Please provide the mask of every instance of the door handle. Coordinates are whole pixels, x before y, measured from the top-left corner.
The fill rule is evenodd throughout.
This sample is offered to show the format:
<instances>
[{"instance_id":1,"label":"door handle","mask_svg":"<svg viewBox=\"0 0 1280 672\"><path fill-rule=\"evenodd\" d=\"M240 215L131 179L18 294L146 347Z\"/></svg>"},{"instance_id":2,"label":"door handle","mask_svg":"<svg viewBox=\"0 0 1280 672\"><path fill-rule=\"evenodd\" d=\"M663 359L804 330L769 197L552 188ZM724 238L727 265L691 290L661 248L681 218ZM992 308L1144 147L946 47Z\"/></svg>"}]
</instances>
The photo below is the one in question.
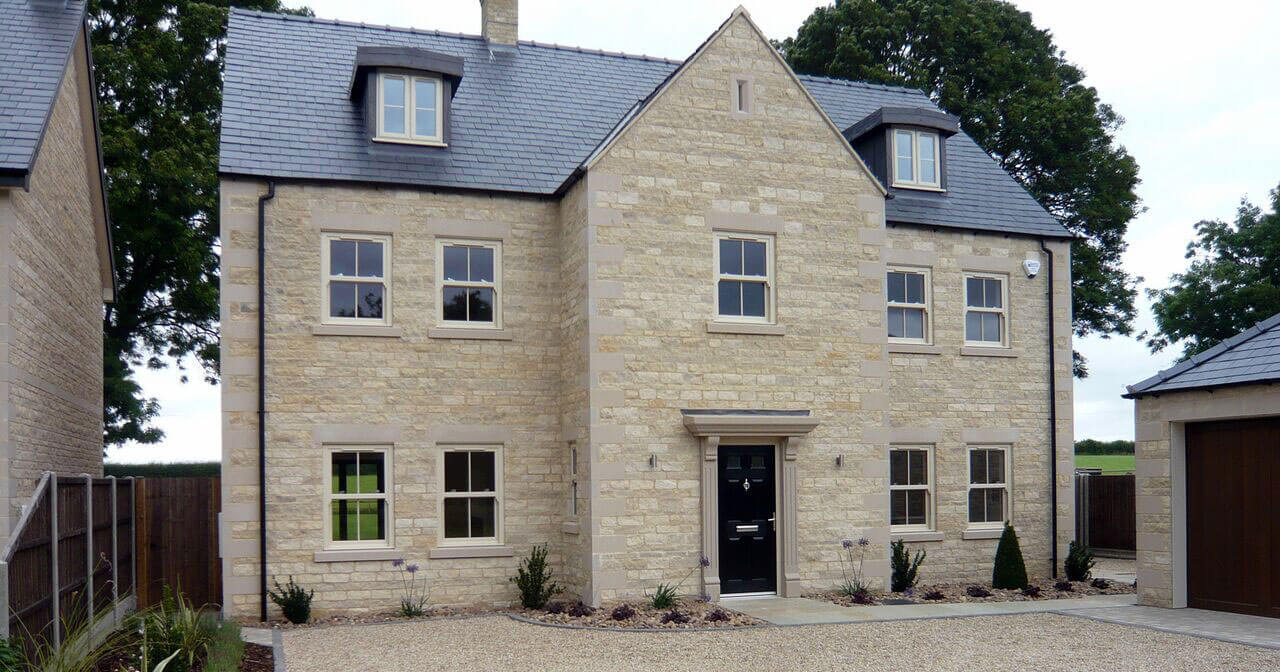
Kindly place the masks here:
<instances>
[{"instance_id":1,"label":"door handle","mask_svg":"<svg viewBox=\"0 0 1280 672\"><path fill-rule=\"evenodd\" d=\"M749 525L736 525L736 533L753 533L759 531L759 525L755 524Z\"/></svg>"}]
</instances>

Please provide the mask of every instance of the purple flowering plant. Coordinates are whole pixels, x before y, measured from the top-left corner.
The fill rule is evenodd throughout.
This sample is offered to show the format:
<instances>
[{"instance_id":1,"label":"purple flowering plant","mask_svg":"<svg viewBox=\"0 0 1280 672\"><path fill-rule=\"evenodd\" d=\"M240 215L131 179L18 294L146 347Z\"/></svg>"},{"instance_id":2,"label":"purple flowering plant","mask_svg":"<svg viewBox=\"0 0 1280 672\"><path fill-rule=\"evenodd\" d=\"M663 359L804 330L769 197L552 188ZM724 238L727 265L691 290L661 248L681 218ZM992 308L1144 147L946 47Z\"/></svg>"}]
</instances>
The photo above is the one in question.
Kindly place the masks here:
<instances>
[{"instance_id":1,"label":"purple flowering plant","mask_svg":"<svg viewBox=\"0 0 1280 672\"><path fill-rule=\"evenodd\" d=\"M695 570L708 568L711 564L710 559L704 554L700 554L697 566L693 567L680 581L674 584L668 583L660 583L653 594L649 596L651 605L654 609L665 609L673 607L676 603L680 588L692 575Z\"/></svg>"},{"instance_id":2,"label":"purple flowering plant","mask_svg":"<svg viewBox=\"0 0 1280 672\"><path fill-rule=\"evenodd\" d=\"M869 597L870 591L863 574L863 565L866 551L871 542L864 536L855 541L850 539L844 539L841 543L841 551L838 555L841 565L843 580L837 587L837 592L858 601L865 600Z\"/></svg>"},{"instance_id":3,"label":"purple flowering plant","mask_svg":"<svg viewBox=\"0 0 1280 672\"><path fill-rule=\"evenodd\" d=\"M407 618L416 618L425 615L429 596L429 588L426 576L417 577L420 567L417 563L407 563L402 559L391 560L392 567L400 569L402 586L402 595L400 603L399 614Z\"/></svg>"}]
</instances>

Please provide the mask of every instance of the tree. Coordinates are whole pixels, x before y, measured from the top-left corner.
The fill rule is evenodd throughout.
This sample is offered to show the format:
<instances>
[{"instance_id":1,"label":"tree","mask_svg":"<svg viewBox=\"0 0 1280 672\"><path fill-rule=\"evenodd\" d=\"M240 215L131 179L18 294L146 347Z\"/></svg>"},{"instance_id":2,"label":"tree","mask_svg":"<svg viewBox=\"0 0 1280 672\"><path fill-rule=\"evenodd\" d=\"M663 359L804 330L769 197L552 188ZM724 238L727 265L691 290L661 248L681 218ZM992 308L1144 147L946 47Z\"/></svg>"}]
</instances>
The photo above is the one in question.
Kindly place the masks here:
<instances>
[{"instance_id":1,"label":"tree","mask_svg":"<svg viewBox=\"0 0 1280 672\"><path fill-rule=\"evenodd\" d=\"M281 12L280 0L261 0L192 2L187 0L93 0L89 13L104 159L116 262L117 295L104 314L104 442L110 446L130 440L147 443L162 439L162 432L150 424L160 408L157 400L146 398L132 375L137 366L163 368L165 356L176 359L194 354L210 382L217 381L218 349L217 165L222 72L229 5Z\"/></svg>"},{"instance_id":2,"label":"tree","mask_svg":"<svg viewBox=\"0 0 1280 672\"><path fill-rule=\"evenodd\" d=\"M1036 29L1029 14L999 0L836 0L835 5L816 9L793 37L778 45L791 65L799 72L924 89L943 110L960 118L965 131L1069 230L1083 237L1072 246L1073 324L1074 334L1132 334L1137 280L1127 275L1120 264L1128 222L1141 211L1135 189L1139 181L1137 163L1114 139L1123 119L1099 100L1095 90L1082 84L1084 73L1064 58L1047 31ZM1087 375L1083 359L1076 353L1076 374Z\"/></svg>"},{"instance_id":3,"label":"tree","mask_svg":"<svg viewBox=\"0 0 1280 672\"><path fill-rule=\"evenodd\" d=\"M1018 538L1014 529L1010 524L1006 523L997 546L993 569L992 587L999 589L1024 589L1029 585L1025 565Z\"/></svg>"},{"instance_id":4,"label":"tree","mask_svg":"<svg viewBox=\"0 0 1280 672\"><path fill-rule=\"evenodd\" d=\"M1183 343L1183 357L1187 358L1209 348L1280 311L1280 185L1270 192L1272 211L1268 213L1242 199L1233 224L1211 219L1195 224L1196 239L1188 245L1186 256L1190 261L1186 272L1173 275L1169 288L1147 291L1152 301L1157 331L1146 340L1154 353L1179 342Z\"/></svg>"}]
</instances>

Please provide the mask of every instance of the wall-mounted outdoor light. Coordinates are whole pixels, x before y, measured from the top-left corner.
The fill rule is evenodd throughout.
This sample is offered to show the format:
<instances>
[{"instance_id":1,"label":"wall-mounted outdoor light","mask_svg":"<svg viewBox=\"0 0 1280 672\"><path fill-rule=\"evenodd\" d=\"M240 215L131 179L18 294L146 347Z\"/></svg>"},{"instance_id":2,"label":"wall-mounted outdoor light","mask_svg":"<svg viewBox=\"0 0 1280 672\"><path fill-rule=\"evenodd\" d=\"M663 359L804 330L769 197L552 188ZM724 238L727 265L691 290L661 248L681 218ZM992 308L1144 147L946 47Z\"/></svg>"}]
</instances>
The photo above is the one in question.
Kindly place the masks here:
<instances>
[{"instance_id":1,"label":"wall-mounted outdoor light","mask_svg":"<svg viewBox=\"0 0 1280 672\"><path fill-rule=\"evenodd\" d=\"M649 457L649 466L652 470L656 468L657 459L656 454L651 454Z\"/></svg>"},{"instance_id":2,"label":"wall-mounted outdoor light","mask_svg":"<svg viewBox=\"0 0 1280 672\"><path fill-rule=\"evenodd\" d=\"M839 468L843 466L843 454L839 454L836 458L836 466Z\"/></svg>"}]
</instances>

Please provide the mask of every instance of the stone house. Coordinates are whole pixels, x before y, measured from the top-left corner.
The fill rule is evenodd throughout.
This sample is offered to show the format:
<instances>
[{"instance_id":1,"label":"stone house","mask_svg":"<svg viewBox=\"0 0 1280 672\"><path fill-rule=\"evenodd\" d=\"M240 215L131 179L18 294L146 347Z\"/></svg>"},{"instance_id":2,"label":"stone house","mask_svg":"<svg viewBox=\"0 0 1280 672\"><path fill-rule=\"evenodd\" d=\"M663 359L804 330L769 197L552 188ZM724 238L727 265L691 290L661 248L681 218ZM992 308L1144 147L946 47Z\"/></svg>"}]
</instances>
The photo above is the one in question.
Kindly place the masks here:
<instances>
[{"instance_id":1,"label":"stone house","mask_svg":"<svg viewBox=\"0 0 1280 672\"><path fill-rule=\"evenodd\" d=\"M1049 575L1072 535L1070 234L920 91L794 74L741 7L683 63L516 40L516 0L484 0L481 37L234 11L230 21L221 152L224 610L233 616L260 616L266 580L289 575L315 590L319 611L386 610L398 600L395 558L424 562L435 604L510 603L515 564L534 544L548 544L561 583L590 603L637 596L710 560L686 590L712 596L824 589L839 577L841 539L868 538L867 573L884 586L891 538L929 552L923 575L932 581L987 578L1003 522L1017 526L1031 573Z\"/></svg>"},{"instance_id":2,"label":"stone house","mask_svg":"<svg viewBox=\"0 0 1280 672\"><path fill-rule=\"evenodd\" d=\"M0 503L0 542L6 539L44 471L101 476L103 441L103 385L102 334L103 306L114 298L113 270L86 16L88 2L49 3L30 0L0 0Z\"/></svg>"},{"instance_id":3,"label":"stone house","mask_svg":"<svg viewBox=\"0 0 1280 672\"><path fill-rule=\"evenodd\" d=\"M1275 504L1276 481L1280 478L1280 391L1274 386L1280 379L1280 313L1167 370L1128 387L1125 397L1135 400L1136 551L1138 592L1141 604L1166 607L1191 607L1280 618L1280 509Z\"/></svg>"}]
</instances>

